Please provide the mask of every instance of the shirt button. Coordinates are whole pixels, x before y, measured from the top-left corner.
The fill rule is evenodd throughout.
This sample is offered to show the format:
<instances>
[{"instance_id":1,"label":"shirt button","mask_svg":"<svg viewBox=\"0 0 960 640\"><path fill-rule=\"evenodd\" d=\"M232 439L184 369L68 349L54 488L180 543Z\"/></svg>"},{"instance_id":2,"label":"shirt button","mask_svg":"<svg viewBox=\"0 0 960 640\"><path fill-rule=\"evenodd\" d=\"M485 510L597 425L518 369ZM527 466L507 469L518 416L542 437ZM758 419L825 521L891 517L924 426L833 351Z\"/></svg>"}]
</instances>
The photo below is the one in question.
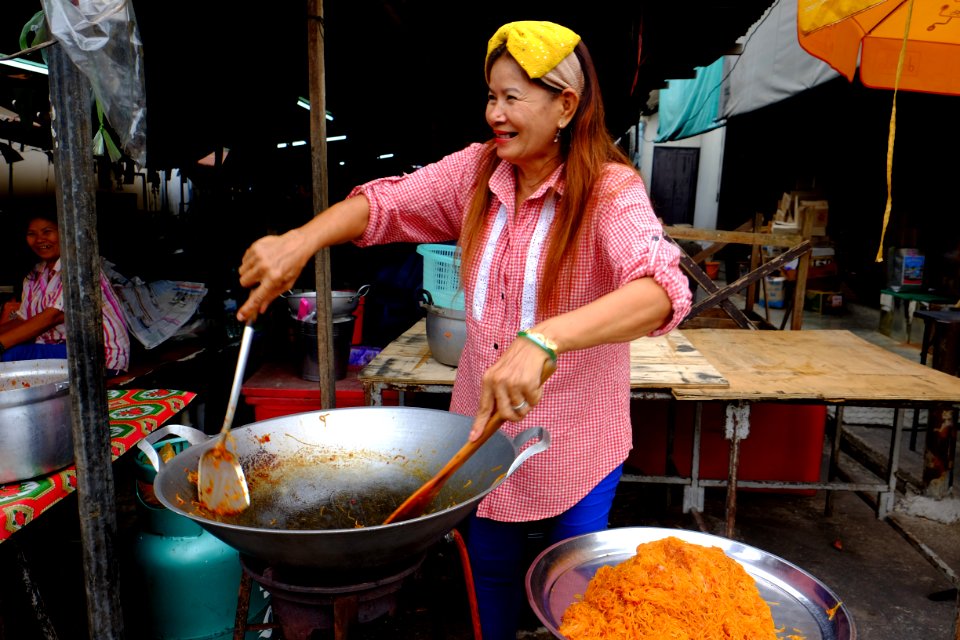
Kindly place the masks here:
<instances>
[{"instance_id":1,"label":"shirt button","mask_svg":"<svg viewBox=\"0 0 960 640\"><path fill-rule=\"evenodd\" d=\"M496 350L498 349L498 345L497 343L493 343L493 349Z\"/></svg>"},{"instance_id":2,"label":"shirt button","mask_svg":"<svg viewBox=\"0 0 960 640\"><path fill-rule=\"evenodd\" d=\"M505 299L505 295L502 291L501 293L501 298L502 300Z\"/></svg>"}]
</instances>

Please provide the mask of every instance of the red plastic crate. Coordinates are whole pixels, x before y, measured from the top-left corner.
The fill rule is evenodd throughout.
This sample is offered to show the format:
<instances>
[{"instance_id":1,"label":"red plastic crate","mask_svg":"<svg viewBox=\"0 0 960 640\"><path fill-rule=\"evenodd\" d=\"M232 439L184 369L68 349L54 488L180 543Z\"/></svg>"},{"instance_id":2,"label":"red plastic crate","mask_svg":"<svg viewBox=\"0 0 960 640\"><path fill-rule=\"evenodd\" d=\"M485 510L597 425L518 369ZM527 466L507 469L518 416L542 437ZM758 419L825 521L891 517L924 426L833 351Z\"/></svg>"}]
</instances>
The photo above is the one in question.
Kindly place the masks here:
<instances>
[{"instance_id":1,"label":"red plastic crate","mask_svg":"<svg viewBox=\"0 0 960 640\"><path fill-rule=\"evenodd\" d=\"M261 421L269 418L322 409L320 402L321 394L317 382L307 381L299 376L299 369L292 365L276 363L266 363L242 385L241 392L245 403L253 407L255 421ZM335 403L336 408L364 406L364 396L363 387L357 378L357 373L361 367L349 367L347 377L335 383L336 396ZM399 406L399 396L396 391L386 390L383 394L383 404L387 406Z\"/></svg>"},{"instance_id":2,"label":"red plastic crate","mask_svg":"<svg viewBox=\"0 0 960 640\"><path fill-rule=\"evenodd\" d=\"M826 416L826 407L822 405L791 405L767 403L757 403L750 406L750 433L747 439L741 441L737 480L799 482L818 482L820 477ZM634 447L626 463L632 471L645 475L665 475L667 430L670 401L633 401L632 412ZM719 403L704 403L701 424L700 477L706 479L727 479L729 464L729 443L724 436L724 406ZM694 415L694 403L674 402L675 426L673 449L673 460L678 474L689 477L691 469L691 449ZM777 492L813 495L815 490L776 489Z\"/></svg>"}]
</instances>

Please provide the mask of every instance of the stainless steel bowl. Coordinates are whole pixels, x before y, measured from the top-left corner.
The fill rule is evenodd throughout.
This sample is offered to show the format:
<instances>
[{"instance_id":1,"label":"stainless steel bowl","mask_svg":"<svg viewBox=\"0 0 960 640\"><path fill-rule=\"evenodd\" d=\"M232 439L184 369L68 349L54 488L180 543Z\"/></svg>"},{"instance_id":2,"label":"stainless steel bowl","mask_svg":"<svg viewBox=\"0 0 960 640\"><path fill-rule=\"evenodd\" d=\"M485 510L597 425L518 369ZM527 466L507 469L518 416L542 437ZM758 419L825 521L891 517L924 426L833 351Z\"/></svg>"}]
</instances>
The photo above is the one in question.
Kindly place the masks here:
<instances>
[{"instance_id":1,"label":"stainless steel bowl","mask_svg":"<svg viewBox=\"0 0 960 640\"><path fill-rule=\"evenodd\" d=\"M466 338L466 332L465 311L432 305L432 297L428 291L422 290L424 300L419 305L427 312L426 321L426 334L432 357L439 362L447 365L457 367L462 353Z\"/></svg>"},{"instance_id":2,"label":"stainless steel bowl","mask_svg":"<svg viewBox=\"0 0 960 640\"><path fill-rule=\"evenodd\" d=\"M16 361L0 363L0 485L48 474L71 464L74 460L72 429L71 424L67 360L48 359Z\"/></svg>"},{"instance_id":3,"label":"stainless steel bowl","mask_svg":"<svg viewBox=\"0 0 960 640\"><path fill-rule=\"evenodd\" d=\"M340 317L352 314L359 305L360 299L365 296L369 289L370 285L363 285L357 291L343 290L337 290L331 291L331 316ZM300 292L290 292L281 296L286 299L291 315L298 319L302 299L306 300L308 305L306 313L310 314L316 311L316 291L302 291Z\"/></svg>"}]
</instances>

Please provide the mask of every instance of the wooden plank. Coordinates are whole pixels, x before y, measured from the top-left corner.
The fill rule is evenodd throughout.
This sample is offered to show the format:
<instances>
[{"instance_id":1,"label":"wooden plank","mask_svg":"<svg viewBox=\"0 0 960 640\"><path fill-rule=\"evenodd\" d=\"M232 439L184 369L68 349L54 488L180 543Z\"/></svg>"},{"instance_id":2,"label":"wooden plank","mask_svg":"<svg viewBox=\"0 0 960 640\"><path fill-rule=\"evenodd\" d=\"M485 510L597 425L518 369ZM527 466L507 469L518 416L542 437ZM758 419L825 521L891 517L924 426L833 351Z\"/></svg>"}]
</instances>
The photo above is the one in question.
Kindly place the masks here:
<instances>
[{"instance_id":1,"label":"wooden plank","mask_svg":"<svg viewBox=\"0 0 960 640\"><path fill-rule=\"evenodd\" d=\"M631 388L653 388L704 387L726 387L729 383L702 354L700 354L680 331L674 331L664 336L642 338L632 342L630 346L631 372L630 371Z\"/></svg>"},{"instance_id":2,"label":"wooden plank","mask_svg":"<svg viewBox=\"0 0 960 640\"><path fill-rule=\"evenodd\" d=\"M848 331L824 330L782 331L705 330L684 330L683 335L730 382L727 388L685 387L673 389L674 397L684 400L810 401L814 402L879 404L890 403L960 402L960 379L912 361L872 344Z\"/></svg>"},{"instance_id":3,"label":"wooden plank","mask_svg":"<svg viewBox=\"0 0 960 640\"><path fill-rule=\"evenodd\" d=\"M798 245L776 257L732 283L721 289L709 290L710 296L694 304L687 317L694 317L704 310L721 303L735 293L771 273L779 269L794 258L809 253L811 249L811 244L809 240L804 240Z\"/></svg>"},{"instance_id":4,"label":"wooden plank","mask_svg":"<svg viewBox=\"0 0 960 640\"><path fill-rule=\"evenodd\" d=\"M641 389L670 389L682 387L725 386L727 382L708 360L701 355L678 330L663 336L642 338L632 342L630 347L631 369L631 387ZM408 386L413 385L453 385L457 368L439 363L431 357L426 337L426 319L421 319L389 345L358 373L358 378L363 384L380 383Z\"/></svg>"},{"instance_id":5,"label":"wooden plank","mask_svg":"<svg viewBox=\"0 0 960 640\"><path fill-rule=\"evenodd\" d=\"M692 259L695 263L699 264L719 251L723 248L727 246L728 243L724 242L717 242L708 246L692 257ZM753 228L753 221L749 220L733 231L735 232L748 231Z\"/></svg>"},{"instance_id":6,"label":"wooden plank","mask_svg":"<svg viewBox=\"0 0 960 640\"><path fill-rule=\"evenodd\" d=\"M385 347L372 361L359 372L358 379L365 383L380 382L425 385L453 385L457 368L440 363L432 358L426 336L426 318L415 323L411 328Z\"/></svg>"},{"instance_id":7,"label":"wooden plank","mask_svg":"<svg viewBox=\"0 0 960 640\"><path fill-rule=\"evenodd\" d=\"M705 241L740 244L788 247L796 246L805 240L803 236L795 234L761 233L704 229L691 227L675 226L664 226L664 232L676 239Z\"/></svg>"},{"instance_id":8,"label":"wooden plank","mask_svg":"<svg viewBox=\"0 0 960 640\"><path fill-rule=\"evenodd\" d=\"M706 309L718 303L731 318L740 328L749 329L754 328L746 316L729 298L732 292L722 296L716 296L721 290L689 256L678 246L680 250L680 264L695 281L709 294L707 300L712 300L713 304L702 307ZM688 312L685 321L698 315L702 311L695 306Z\"/></svg>"},{"instance_id":9,"label":"wooden plank","mask_svg":"<svg viewBox=\"0 0 960 640\"><path fill-rule=\"evenodd\" d=\"M803 312L806 290L806 286L811 258L812 251L799 255L794 292L793 312L791 315L791 330L796 331L800 331L802 327ZM805 218L801 234L807 239L811 236L813 220L813 216L803 216Z\"/></svg>"}]
</instances>

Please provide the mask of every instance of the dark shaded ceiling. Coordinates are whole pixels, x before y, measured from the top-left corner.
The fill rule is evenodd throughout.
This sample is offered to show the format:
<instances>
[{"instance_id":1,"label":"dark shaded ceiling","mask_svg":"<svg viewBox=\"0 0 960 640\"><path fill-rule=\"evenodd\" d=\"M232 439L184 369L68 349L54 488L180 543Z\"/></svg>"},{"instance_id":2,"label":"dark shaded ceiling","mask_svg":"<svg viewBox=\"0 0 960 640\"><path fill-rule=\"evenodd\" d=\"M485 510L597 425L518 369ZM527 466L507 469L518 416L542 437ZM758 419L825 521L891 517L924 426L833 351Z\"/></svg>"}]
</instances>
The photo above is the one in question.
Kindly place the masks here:
<instances>
[{"instance_id":1,"label":"dark shaded ceiling","mask_svg":"<svg viewBox=\"0 0 960 640\"><path fill-rule=\"evenodd\" d=\"M505 21L542 18L562 23L579 32L592 52L604 93L610 130L618 136L638 120L651 92L672 78L689 77L694 67L708 64L734 47L736 41L762 15L772 0L735 0L691 3L656 1L593 0L586 2L513 1L498 9L487 3L452 3L439 0L355 0L324 3L327 108L335 119L328 123L328 135L347 135L347 141L328 144L331 162L363 163L393 152L397 166L422 164L488 135L483 119L485 92L482 68L487 38ZM265 166L263 160L277 153L276 143L309 138L308 112L296 106L297 96L307 96L306 2L274 2L262 13L237 3L133 0L144 50L148 114L147 164L156 169L188 166L220 146L231 149L238 164ZM6 8L0 51L15 51L20 28L40 5L21 1L19 10ZM9 78L13 71L1 66L0 106L8 107L11 95L19 90L21 104L38 101L23 94L24 81ZM10 125L0 130L0 138L13 139ZM28 134L40 140L43 133L34 126Z\"/></svg>"}]
</instances>

